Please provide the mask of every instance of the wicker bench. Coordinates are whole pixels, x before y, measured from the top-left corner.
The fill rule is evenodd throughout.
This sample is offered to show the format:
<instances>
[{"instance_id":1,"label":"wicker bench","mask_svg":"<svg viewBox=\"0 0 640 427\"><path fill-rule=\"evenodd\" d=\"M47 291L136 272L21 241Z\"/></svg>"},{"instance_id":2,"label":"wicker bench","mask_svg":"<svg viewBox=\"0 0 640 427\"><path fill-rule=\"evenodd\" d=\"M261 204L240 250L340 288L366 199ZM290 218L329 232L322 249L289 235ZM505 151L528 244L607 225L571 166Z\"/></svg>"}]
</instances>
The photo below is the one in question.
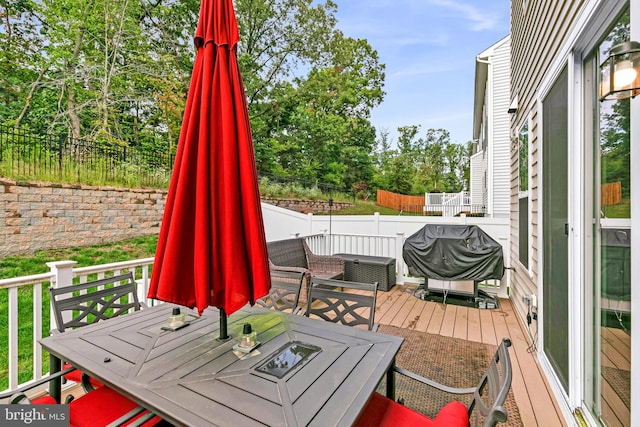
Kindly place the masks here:
<instances>
[{"instance_id":1,"label":"wicker bench","mask_svg":"<svg viewBox=\"0 0 640 427\"><path fill-rule=\"evenodd\" d=\"M272 241L267 243L268 252L269 256L270 268L274 270L304 272L305 276L302 286L299 299L299 303L306 303L311 276L323 279L343 279L344 275L344 261L342 258L335 256L313 254L303 238L293 238L284 240Z\"/></svg>"}]
</instances>

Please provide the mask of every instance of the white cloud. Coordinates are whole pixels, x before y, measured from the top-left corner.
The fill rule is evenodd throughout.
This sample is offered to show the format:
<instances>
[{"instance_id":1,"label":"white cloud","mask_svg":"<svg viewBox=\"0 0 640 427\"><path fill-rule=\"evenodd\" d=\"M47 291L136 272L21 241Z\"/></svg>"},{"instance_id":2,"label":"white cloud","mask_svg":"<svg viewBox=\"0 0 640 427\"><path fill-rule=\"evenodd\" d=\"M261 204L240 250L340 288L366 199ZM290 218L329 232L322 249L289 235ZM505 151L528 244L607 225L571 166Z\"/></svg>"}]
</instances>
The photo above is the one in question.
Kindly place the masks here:
<instances>
[{"instance_id":1,"label":"white cloud","mask_svg":"<svg viewBox=\"0 0 640 427\"><path fill-rule=\"evenodd\" d=\"M415 64L401 68L397 72L392 72L388 75L388 79L394 79L400 77L417 76L443 73L450 72L460 68L458 65L450 63L446 64L423 63L419 64Z\"/></svg>"},{"instance_id":2,"label":"white cloud","mask_svg":"<svg viewBox=\"0 0 640 427\"><path fill-rule=\"evenodd\" d=\"M500 20L498 14L487 12L477 8L475 6L454 0L429 0L430 3L453 11L462 13L464 18L474 23L471 29L474 31L490 30L499 26Z\"/></svg>"}]
</instances>

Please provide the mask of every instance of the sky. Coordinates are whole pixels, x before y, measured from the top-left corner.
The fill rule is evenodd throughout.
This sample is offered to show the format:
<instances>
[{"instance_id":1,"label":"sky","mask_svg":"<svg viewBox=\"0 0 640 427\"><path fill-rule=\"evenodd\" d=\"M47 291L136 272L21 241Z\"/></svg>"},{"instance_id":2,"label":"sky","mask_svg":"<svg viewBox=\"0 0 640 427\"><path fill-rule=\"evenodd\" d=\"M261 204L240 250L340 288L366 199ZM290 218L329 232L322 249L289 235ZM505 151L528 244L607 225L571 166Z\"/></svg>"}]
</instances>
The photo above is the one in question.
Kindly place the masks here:
<instances>
[{"instance_id":1,"label":"sky","mask_svg":"<svg viewBox=\"0 0 640 427\"><path fill-rule=\"evenodd\" d=\"M420 125L420 138L431 128L443 128L450 132L452 142L464 143L472 139L475 64L475 56L509 34L509 0L333 0L338 6L338 28L347 36L358 39L366 39L373 48L378 51L380 62L386 64L385 95L383 103L372 111L371 121L377 130L386 129L395 142L399 126Z\"/></svg>"}]
</instances>

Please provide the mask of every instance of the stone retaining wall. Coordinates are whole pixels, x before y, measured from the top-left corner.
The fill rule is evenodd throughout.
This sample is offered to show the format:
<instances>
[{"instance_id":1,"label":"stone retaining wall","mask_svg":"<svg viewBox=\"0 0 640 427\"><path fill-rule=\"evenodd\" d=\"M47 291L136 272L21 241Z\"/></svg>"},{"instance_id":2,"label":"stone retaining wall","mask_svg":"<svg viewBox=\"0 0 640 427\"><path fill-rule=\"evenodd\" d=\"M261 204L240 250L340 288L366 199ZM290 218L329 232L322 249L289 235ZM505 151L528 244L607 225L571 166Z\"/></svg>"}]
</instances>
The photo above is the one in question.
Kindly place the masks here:
<instances>
[{"instance_id":1,"label":"stone retaining wall","mask_svg":"<svg viewBox=\"0 0 640 427\"><path fill-rule=\"evenodd\" d=\"M157 234L165 205L166 191L146 189L126 189L120 188L33 182L18 182L0 178L0 257L33 252L39 250L83 246L123 240L144 235Z\"/></svg>"},{"instance_id":2,"label":"stone retaining wall","mask_svg":"<svg viewBox=\"0 0 640 427\"><path fill-rule=\"evenodd\" d=\"M0 257L29 253L42 250L92 245L124 240L138 236L158 234L166 199L167 191L152 189L127 189L123 188L36 182L21 182L0 178ZM329 212L328 201L297 200L293 199L264 199L263 202L304 213ZM352 203L334 202L333 211L352 205Z\"/></svg>"},{"instance_id":3,"label":"stone retaining wall","mask_svg":"<svg viewBox=\"0 0 640 427\"><path fill-rule=\"evenodd\" d=\"M307 213L328 213L330 208L328 202L324 200L287 199L276 199L263 197L262 201L279 207L295 211L306 214ZM334 201L332 208L333 212L343 208L352 206L355 204L347 202L338 202Z\"/></svg>"}]
</instances>

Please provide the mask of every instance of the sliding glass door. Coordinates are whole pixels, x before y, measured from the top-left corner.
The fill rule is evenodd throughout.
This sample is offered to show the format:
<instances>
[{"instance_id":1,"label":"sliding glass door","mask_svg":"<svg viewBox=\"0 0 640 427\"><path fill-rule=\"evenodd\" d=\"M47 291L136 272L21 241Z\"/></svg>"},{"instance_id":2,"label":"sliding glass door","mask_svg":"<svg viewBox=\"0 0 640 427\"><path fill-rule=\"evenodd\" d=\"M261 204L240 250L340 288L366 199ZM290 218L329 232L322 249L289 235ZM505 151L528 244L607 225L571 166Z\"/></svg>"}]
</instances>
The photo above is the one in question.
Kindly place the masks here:
<instances>
[{"instance_id":1,"label":"sliding glass door","mask_svg":"<svg viewBox=\"0 0 640 427\"><path fill-rule=\"evenodd\" d=\"M589 358L591 372L586 372L588 388L585 392L586 402L594 416L607 426L630 426L631 390L631 222L631 167L630 163L631 143L630 133L631 127L630 99L599 102L597 88L598 82L597 73L598 67L606 58L611 47L622 42L629 40L630 28L629 14L627 10L584 63L586 109L585 118L587 141L591 141L591 151L588 155L587 167L592 167L592 194L587 198L592 205L587 219L593 236L589 255L593 261L590 274L593 306L591 314L592 331L585 339L592 344L593 351Z\"/></svg>"},{"instance_id":2,"label":"sliding glass door","mask_svg":"<svg viewBox=\"0 0 640 427\"><path fill-rule=\"evenodd\" d=\"M544 248L543 257L543 350L566 392L568 392L569 361L568 250L568 72L565 67L542 102L543 121L542 150L543 167L542 171L543 189L542 193L543 233Z\"/></svg>"}]
</instances>

